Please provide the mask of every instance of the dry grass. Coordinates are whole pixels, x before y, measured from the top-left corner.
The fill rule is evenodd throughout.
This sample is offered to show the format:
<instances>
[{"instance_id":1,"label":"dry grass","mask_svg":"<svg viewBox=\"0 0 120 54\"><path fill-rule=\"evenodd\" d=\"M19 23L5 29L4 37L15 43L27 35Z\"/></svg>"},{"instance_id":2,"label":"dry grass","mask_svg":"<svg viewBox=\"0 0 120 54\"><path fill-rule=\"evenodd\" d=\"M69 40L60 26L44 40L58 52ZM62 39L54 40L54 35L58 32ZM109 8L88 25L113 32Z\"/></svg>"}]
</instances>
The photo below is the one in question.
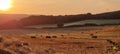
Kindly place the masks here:
<instances>
[{"instance_id":1,"label":"dry grass","mask_svg":"<svg viewBox=\"0 0 120 54\"><path fill-rule=\"evenodd\" d=\"M106 46L107 46L111 45L105 40L110 39L117 42L120 41L120 26L110 26L106 27L108 26L104 27L92 28L87 29L89 28L84 29L80 28L71 28L55 29L49 29L33 30L28 30L28 32L23 30L18 30L11 32L13 33L7 34L8 33L4 34L0 34L2 35L0 37L4 38L3 39L3 40L0 38L0 49L3 49L10 52L14 54L20 53L25 54L86 54L84 53L89 54L101 54L106 50ZM91 38L91 34L93 34L98 37L96 38ZM21 32L25 32L25 34L23 33ZM18 51L15 51L16 50Z\"/></svg>"}]
</instances>

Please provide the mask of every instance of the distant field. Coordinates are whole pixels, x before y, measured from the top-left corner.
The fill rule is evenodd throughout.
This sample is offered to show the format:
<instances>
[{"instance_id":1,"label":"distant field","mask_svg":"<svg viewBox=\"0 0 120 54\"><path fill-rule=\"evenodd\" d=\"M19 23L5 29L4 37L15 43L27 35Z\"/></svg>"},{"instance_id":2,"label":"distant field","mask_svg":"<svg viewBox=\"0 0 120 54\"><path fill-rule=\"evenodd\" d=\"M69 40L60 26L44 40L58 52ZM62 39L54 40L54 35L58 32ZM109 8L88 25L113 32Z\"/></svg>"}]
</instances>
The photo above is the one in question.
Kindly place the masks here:
<instances>
[{"instance_id":1,"label":"distant field","mask_svg":"<svg viewBox=\"0 0 120 54\"><path fill-rule=\"evenodd\" d=\"M52 29L22 29L6 30L1 30L0 32L2 37L5 37L12 41L16 40L21 41L28 43L29 43L29 48L31 48L31 50L28 54L31 52L31 54L101 54L106 52L106 47L111 45L113 45L107 42L108 39L113 41L115 42L119 42L120 40L120 26L116 25L117 26L112 26L96 27L85 27L69 28ZM28 50L25 50L21 52L25 52ZM9 48L5 48L6 49L12 49L8 47ZM11 51L13 52L13 51L14 50L8 50ZM93 37L93 36L97 36L98 37ZM118 54L119 54L119 52L115 53ZM21 48L17 47L20 49L23 49ZM15 54L16 53L18 52L14 52ZM3 46L2 48L4 48L4 46ZM1 44L3 43L0 43ZM3 44L4 45L4 42Z\"/></svg>"}]
</instances>

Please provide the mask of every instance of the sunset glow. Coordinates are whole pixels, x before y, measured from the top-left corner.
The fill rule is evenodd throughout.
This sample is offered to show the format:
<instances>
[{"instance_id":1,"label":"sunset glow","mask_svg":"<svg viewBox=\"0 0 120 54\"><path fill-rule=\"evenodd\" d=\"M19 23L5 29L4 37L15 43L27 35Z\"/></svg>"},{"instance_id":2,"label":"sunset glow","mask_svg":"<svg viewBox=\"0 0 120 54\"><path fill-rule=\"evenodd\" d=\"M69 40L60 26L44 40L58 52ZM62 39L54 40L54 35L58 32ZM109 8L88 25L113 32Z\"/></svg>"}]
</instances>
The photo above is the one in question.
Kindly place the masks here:
<instances>
[{"instance_id":1,"label":"sunset glow","mask_svg":"<svg viewBox=\"0 0 120 54\"><path fill-rule=\"evenodd\" d=\"M11 0L0 0L0 10L6 10L10 8L11 6Z\"/></svg>"},{"instance_id":2,"label":"sunset glow","mask_svg":"<svg viewBox=\"0 0 120 54\"><path fill-rule=\"evenodd\" d=\"M119 8L120 4L119 5L120 1L120 0L53 0L55 1L49 0L0 0L0 10L5 10L4 12L1 13L18 14L34 14L49 15L64 15L68 14L66 15L77 14L87 13L89 12L94 14L95 12L95 14L98 13L113 11L120 10L120 6ZM11 4L12 1L12 6ZM8 10L10 11L5 11Z\"/></svg>"}]
</instances>

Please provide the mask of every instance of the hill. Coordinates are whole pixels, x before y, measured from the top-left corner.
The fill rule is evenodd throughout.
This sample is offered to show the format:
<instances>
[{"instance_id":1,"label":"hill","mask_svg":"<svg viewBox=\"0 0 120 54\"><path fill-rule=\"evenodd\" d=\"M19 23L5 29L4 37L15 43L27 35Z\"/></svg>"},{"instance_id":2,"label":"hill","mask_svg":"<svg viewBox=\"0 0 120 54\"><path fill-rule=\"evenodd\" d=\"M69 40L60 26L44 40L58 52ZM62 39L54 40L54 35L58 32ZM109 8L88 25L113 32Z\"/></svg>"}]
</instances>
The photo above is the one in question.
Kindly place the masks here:
<instances>
[{"instance_id":1,"label":"hill","mask_svg":"<svg viewBox=\"0 0 120 54\"><path fill-rule=\"evenodd\" d=\"M97 14L93 14L89 13L85 14L71 15L67 15L61 16L62 15L58 16L48 16L44 15L34 16L34 15L21 19L20 22L24 24L22 25L28 26L33 25L37 25L50 24L60 24L73 22L85 20L94 19L120 19L120 11L112 11L114 12L109 12Z\"/></svg>"},{"instance_id":2,"label":"hill","mask_svg":"<svg viewBox=\"0 0 120 54\"><path fill-rule=\"evenodd\" d=\"M20 20L21 18L28 17L28 15L24 14L0 14L0 24L2 24L12 20Z\"/></svg>"},{"instance_id":3,"label":"hill","mask_svg":"<svg viewBox=\"0 0 120 54\"><path fill-rule=\"evenodd\" d=\"M0 29L8 28L6 29L10 28L8 29L13 28L21 28L25 26L39 25L52 24L57 24L58 27L62 27L64 23L68 23L80 21L84 20L97 19L120 19L120 11L112 11L114 12L109 12L97 14L93 14L89 13L85 14L71 15L67 15L61 16L63 15L55 16L49 15L51 16L43 15L30 15L32 16L21 14L0 14L0 20L1 18L0 23Z\"/></svg>"}]
</instances>

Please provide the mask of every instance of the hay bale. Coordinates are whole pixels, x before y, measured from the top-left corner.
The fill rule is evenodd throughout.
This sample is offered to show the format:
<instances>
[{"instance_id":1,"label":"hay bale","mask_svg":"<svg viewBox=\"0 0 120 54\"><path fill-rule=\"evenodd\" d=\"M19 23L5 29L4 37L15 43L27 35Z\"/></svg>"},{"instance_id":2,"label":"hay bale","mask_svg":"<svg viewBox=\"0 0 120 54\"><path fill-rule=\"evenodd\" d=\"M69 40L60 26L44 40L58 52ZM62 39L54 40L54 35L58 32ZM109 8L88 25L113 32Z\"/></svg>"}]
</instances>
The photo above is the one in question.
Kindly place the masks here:
<instances>
[{"instance_id":1,"label":"hay bale","mask_svg":"<svg viewBox=\"0 0 120 54\"><path fill-rule=\"evenodd\" d=\"M29 46L29 43L23 43L23 45L28 46Z\"/></svg>"},{"instance_id":2,"label":"hay bale","mask_svg":"<svg viewBox=\"0 0 120 54\"><path fill-rule=\"evenodd\" d=\"M51 36L46 36L46 38L51 38Z\"/></svg>"},{"instance_id":3,"label":"hay bale","mask_svg":"<svg viewBox=\"0 0 120 54\"><path fill-rule=\"evenodd\" d=\"M33 37L33 39L37 37L35 36L31 36L32 39Z\"/></svg>"},{"instance_id":4,"label":"hay bale","mask_svg":"<svg viewBox=\"0 0 120 54\"><path fill-rule=\"evenodd\" d=\"M99 38L96 36L92 36L92 38Z\"/></svg>"},{"instance_id":5,"label":"hay bale","mask_svg":"<svg viewBox=\"0 0 120 54\"><path fill-rule=\"evenodd\" d=\"M93 34L90 34L91 38L97 38L99 37Z\"/></svg>"},{"instance_id":6,"label":"hay bale","mask_svg":"<svg viewBox=\"0 0 120 54\"><path fill-rule=\"evenodd\" d=\"M3 42L3 38L1 36L0 38L0 42Z\"/></svg>"},{"instance_id":7,"label":"hay bale","mask_svg":"<svg viewBox=\"0 0 120 54\"><path fill-rule=\"evenodd\" d=\"M52 38L57 38L57 36L52 36Z\"/></svg>"},{"instance_id":8,"label":"hay bale","mask_svg":"<svg viewBox=\"0 0 120 54\"><path fill-rule=\"evenodd\" d=\"M93 36L95 34L90 34L90 36Z\"/></svg>"}]
</instances>

